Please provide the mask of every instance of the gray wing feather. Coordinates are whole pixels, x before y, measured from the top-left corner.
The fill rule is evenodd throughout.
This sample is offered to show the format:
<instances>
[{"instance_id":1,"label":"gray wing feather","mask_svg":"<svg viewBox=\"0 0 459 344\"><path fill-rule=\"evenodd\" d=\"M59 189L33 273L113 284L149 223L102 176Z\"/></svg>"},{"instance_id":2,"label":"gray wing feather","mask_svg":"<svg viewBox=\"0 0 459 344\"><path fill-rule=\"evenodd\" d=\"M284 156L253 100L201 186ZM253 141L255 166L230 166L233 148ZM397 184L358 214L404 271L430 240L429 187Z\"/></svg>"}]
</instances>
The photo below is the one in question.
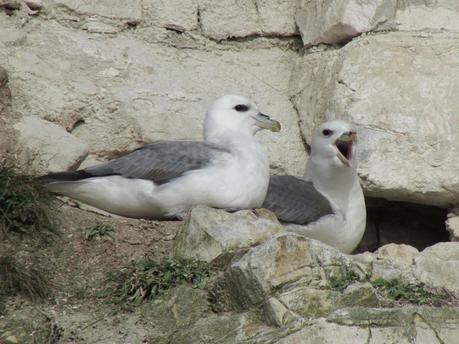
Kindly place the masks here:
<instances>
[{"instance_id":1,"label":"gray wing feather","mask_svg":"<svg viewBox=\"0 0 459 344\"><path fill-rule=\"evenodd\" d=\"M152 180L158 185L164 184L175 178L180 176L189 171L203 168L210 163L212 158L217 154L230 151L219 146L203 142L191 141L159 141L144 146L126 155L103 164L91 167L75 172L84 178L100 176L119 175L128 178L135 178Z\"/></svg>"},{"instance_id":2,"label":"gray wing feather","mask_svg":"<svg viewBox=\"0 0 459 344\"><path fill-rule=\"evenodd\" d=\"M282 176L271 176L268 189L267 195L262 207L270 210L275 213L279 220L285 222L303 225L313 222L326 215L334 213L327 198L314 188L312 183L293 176L284 175Z\"/></svg>"}]
</instances>

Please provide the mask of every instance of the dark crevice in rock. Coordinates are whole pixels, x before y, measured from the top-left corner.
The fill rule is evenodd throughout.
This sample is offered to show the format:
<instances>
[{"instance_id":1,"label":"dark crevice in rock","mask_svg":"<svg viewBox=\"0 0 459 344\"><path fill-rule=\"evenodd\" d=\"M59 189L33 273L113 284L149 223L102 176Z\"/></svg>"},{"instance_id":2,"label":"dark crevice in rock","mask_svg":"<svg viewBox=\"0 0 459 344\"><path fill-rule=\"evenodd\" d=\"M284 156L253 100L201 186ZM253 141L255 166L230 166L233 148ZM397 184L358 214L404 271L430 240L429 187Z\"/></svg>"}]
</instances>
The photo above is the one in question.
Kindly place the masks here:
<instances>
[{"instance_id":1,"label":"dark crevice in rock","mask_svg":"<svg viewBox=\"0 0 459 344\"><path fill-rule=\"evenodd\" d=\"M370 324L368 327L368 336L366 342L366 344L370 344L372 339L372 330Z\"/></svg>"},{"instance_id":2,"label":"dark crevice in rock","mask_svg":"<svg viewBox=\"0 0 459 344\"><path fill-rule=\"evenodd\" d=\"M405 202L388 201L383 199L366 197L367 213L367 224L364 237L355 252L373 251L382 246L391 243L411 245L420 251L439 242L448 242L449 238L445 223L447 216L447 209Z\"/></svg>"},{"instance_id":3,"label":"dark crevice in rock","mask_svg":"<svg viewBox=\"0 0 459 344\"><path fill-rule=\"evenodd\" d=\"M446 344L441 338L438 333L438 332L432 325L423 315L418 312L416 312L415 315L416 316L420 318L433 332L435 335L435 336L440 344Z\"/></svg>"},{"instance_id":4,"label":"dark crevice in rock","mask_svg":"<svg viewBox=\"0 0 459 344\"><path fill-rule=\"evenodd\" d=\"M294 96L293 96L289 98L290 103L291 103L297 117L298 121L297 121L300 138L304 148L304 149L309 156L311 151L311 147L308 143L302 129L303 125L303 122L301 118L299 110L294 100Z\"/></svg>"}]
</instances>

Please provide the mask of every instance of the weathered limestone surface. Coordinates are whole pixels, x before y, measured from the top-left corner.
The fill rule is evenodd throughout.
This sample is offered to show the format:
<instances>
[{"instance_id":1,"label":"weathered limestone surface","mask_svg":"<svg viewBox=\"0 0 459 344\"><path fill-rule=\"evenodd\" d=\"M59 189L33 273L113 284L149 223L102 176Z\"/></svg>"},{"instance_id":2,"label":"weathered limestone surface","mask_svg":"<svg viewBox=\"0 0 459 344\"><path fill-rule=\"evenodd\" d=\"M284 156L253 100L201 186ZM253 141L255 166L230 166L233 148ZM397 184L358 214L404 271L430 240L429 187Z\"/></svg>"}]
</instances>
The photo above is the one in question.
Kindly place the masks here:
<instances>
[{"instance_id":1,"label":"weathered limestone surface","mask_svg":"<svg viewBox=\"0 0 459 344\"><path fill-rule=\"evenodd\" d=\"M459 70L459 5L453 0L328 1L234 0L174 0L96 1L82 0L0 1L0 152L14 153L24 165L41 171L62 170L90 165L157 139L201 138L201 123L210 101L225 93L242 93L254 99L262 110L283 122L283 131L278 134L263 132L258 136L269 151L273 172L302 175L313 128L327 119L342 118L356 123L360 131L360 171L366 195L451 208L447 224L452 240L458 240L456 208L459 200L458 76ZM420 252L412 246L389 244L374 252L347 256L328 246L284 231L268 213L243 211L232 214L202 207L194 209L175 246L182 256L202 258L221 268L202 290L184 286L164 294L161 299L131 313L120 313L126 332L135 325L136 331L126 337L119 333L117 322L100 321L109 337L91 325L95 315L83 307L78 310L82 322L71 324L65 316L66 309L47 304L67 339L88 341L176 343L449 343L458 342L459 243L439 243ZM414 284L426 291L445 291L442 307L419 306L387 296L374 283L376 279ZM28 341L28 317L17 330L0 328L0 341ZM98 333L93 337L73 338L75 327ZM298 29L306 46L320 45L312 48L300 48ZM81 252L87 252L95 247L87 244ZM344 44L324 47L321 43Z\"/></svg>"},{"instance_id":2,"label":"weathered limestone surface","mask_svg":"<svg viewBox=\"0 0 459 344\"><path fill-rule=\"evenodd\" d=\"M35 116L23 117L23 119L13 126L19 133L19 144L21 147L20 152L23 156L23 161L35 161L35 164L47 166L50 171L57 171L68 170L77 162L79 162L85 158L88 152L86 144L68 133L61 127L53 123L46 121Z\"/></svg>"},{"instance_id":3,"label":"weathered limestone surface","mask_svg":"<svg viewBox=\"0 0 459 344\"><path fill-rule=\"evenodd\" d=\"M214 99L224 94L237 93L252 97L263 111L280 120L284 127L279 136L273 133L260 133L259 137L266 147L271 157L272 166L282 172L299 174L303 171L306 157L301 139L298 133L297 116L288 98L287 92L292 63L297 55L287 46L278 46L263 42L252 49L241 49L237 47L213 45L213 49L206 48L204 44L191 38L179 44L194 44L194 49L182 49L163 43L160 38L151 38L165 33L159 29L143 29L137 34L104 35L92 34L87 24L81 31L66 27L55 21L35 23L35 30L14 29L18 37L12 45L11 38L0 52L0 64L5 66L9 73L15 111L21 115L33 114L62 126L74 136L87 143L92 156L104 157L135 148L143 143L161 139L201 138L202 122L207 108ZM97 24L96 31L107 29ZM151 39L155 42L147 43Z\"/></svg>"},{"instance_id":4,"label":"weathered limestone surface","mask_svg":"<svg viewBox=\"0 0 459 344\"><path fill-rule=\"evenodd\" d=\"M194 30L198 27L198 0L144 0L143 3L145 10L146 22L154 24L167 28L179 31L180 32Z\"/></svg>"},{"instance_id":5,"label":"weathered limestone surface","mask_svg":"<svg viewBox=\"0 0 459 344\"><path fill-rule=\"evenodd\" d=\"M263 213L256 214L250 210L244 210L231 214L223 210L218 210L202 206L198 206L192 209L184 227L176 241L176 253L182 257L197 258L210 262L225 255L234 253L241 249L257 245L267 240L277 233L283 231L283 228L277 220L274 214L266 214L263 219ZM268 211L261 209L260 211L268 213Z\"/></svg>"},{"instance_id":6,"label":"weathered limestone surface","mask_svg":"<svg viewBox=\"0 0 459 344\"><path fill-rule=\"evenodd\" d=\"M111 18L124 19L135 21L139 21L142 17L142 0L136 0L125 1L121 0L100 0L96 1L86 0L47 0L46 3L52 5L62 6L79 14L94 15Z\"/></svg>"},{"instance_id":7,"label":"weathered limestone surface","mask_svg":"<svg viewBox=\"0 0 459 344\"><path fill-rule=\"evenodd\" d=\"M421 36L409 33L387 33L357 39L338 51L326 51L306 55L298 64L292 78L292 96L303 122L303 131L307 139L311 137L312 123L316 124L327 119L341 118L358 124L360 133L360 163L359 171L367 195L391 199L443 206L457 203L459 196L459 175L455 172L459 162L459 142L456 129L459 125L459 99L453 95L459 86L459 81L454 77L459 71L459 36L451 34ZM314 85L322 85L317 92Z\"/></svg>"},{"instance_id":8,"label":"weathered limestone surface","mask_svg":"<svg viewBox=\"0 0 459 344\"><path fill-rule=\"evenodd\" d=\"M300 0L296 15L296 23L298 26L302 37L304 46L308 47L322 43L327 43L329 44L349 41L354 37L366 32L372 31L383 28L385 29L390 28L395 15L397 1L393 0L364 1L352 0L334 0L330 1L320 0Z\"/></svg>"},{"instance_id":9,"label":"weathered limestone surface","mask_svg":"<svg viewBox=\"0 0 459 344\"><path fill-rule=\"evenodd\" d=\"M326 283L331 276L339 275L343 273L339 266L359 273L357 266L346 256L337 250L319 242L291 233L281 234L250 250L238 261L232 264L225 273L223 284L230 296L231 306L240 309L245 309L259 305L263 303L272 290L291 284L300 280L306 285L318 285Z\"/></svg>"},{"instance_id":10,"label":"weathered limestone surface","mask_svg":"<svg viewBox=\"0 0 459 344\"><path fill-rule=\"evenodd\" d=\"M459 241L459 208L455 208L448 214L448 218L446 222L446 228L449 233L450 239L451 241L455 241L455 242Z\"/></svg>"},{"instance_id":11,"label":"weathered limestone surface","mask_svg":"<svg viewBox=\"0 0 459 344\"><path fill-rule=\"evenodd\" d=\"M294 17L296 1L269 0L250 0L246 1L228 0L219 1L218 6L211 0L199 0L200 20L203 32L207 36L219 40L235 37L246 37L259 35L274 36L291 36L297 34Z\"/></svg>"},{"instance_id":12,"label":"weathered limestone surface","mask_svg":"<svg viewBox=\"0 0 459 344\"><path fill-rule=\"evenodd\" d=\"M424 31L435 30L459 31L459 3L454 0L439 0L435 1L425 0L399 0L397 6L397 12L396 19L398 30L417 31L426 30Z\"/></svg>"},{"instance_id":13,"label":"weathered limestone surface","mask_svg":"<svg viewBox=\"0 0 459 344\"><path fill-rule=\"evenodd\" d=\"M431 286L439 288L444 288L454 293L459 293L459 242L452 242L450 243L439 243L424 250L415 260L415 272L417 279Z\"/></svg>"}]
</instances>

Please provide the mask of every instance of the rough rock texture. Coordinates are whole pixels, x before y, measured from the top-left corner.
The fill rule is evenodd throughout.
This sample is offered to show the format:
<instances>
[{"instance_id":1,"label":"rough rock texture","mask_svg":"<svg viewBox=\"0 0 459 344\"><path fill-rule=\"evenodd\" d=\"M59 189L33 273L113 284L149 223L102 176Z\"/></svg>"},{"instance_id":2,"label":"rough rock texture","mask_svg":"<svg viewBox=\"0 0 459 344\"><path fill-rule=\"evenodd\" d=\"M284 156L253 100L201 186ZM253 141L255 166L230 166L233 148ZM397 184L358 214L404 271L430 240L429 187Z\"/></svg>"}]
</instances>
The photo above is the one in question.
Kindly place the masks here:
<instances>
[{"instance_id":1,"label":"rough rock texture","mask_svg":"<svg viewBox=\"0 0 459 344\"><path fill-rule=\"evenodd\" d=\"M297 9L295 18L303 40L304 46L308 47L322 43L328 44L345 42L363 33L383 28L386 29L391 27L391 22L395 16L397 1L393 0L362 1L354 0L334 0L330 1L322 0L301 0Z\"/></svg>"},{"instance_id":2,"label":"rough rock texture","mask_svg":"<svg viewBox=\"0 0 459 344\"><path fill-rule=\"evenodd\" d=\"M439 0L435 1L427 0L399 0L398 2L396 20L398 30L421 31L438 30L459 31L459 3L454 0Z\"/></svg>"},{"instance_id":3,"label":"rough rock texture","mask_svg":"<svg viewBox=\"0 0 459 344\"><path fill-rule=\"evenodd\" d=\"M454 293L459 293L459 243L455 242L453 243L440 243L424 250L415 260L415 272L417 279L433 287L444 288Z\"/></svg>"},{"instance_id":4,"label":"rough rock texture","mask_svg":"<svg viewBox=\"0 0 459 344\"><path fill-rule=\"evenodd\" d=\"M130 21L140 21L142 17L142 0L132 0L128 2L121 0L101 0L97 1L85 0L49 0L48 2L68 9L78 14L93 15L111 18L126 19Z\"/></svg>"},{"instance_id":5,"label":"rough rock texture","mask_svg":"<svg viewBox=\"0 0 459 344\"><path fill-rule=\"evenodd\" d=\"M219 40L235 37L247 37L260 35L271 36L289 36L296 35L297 32L294 20L294 15L296 7L295 1L270 0L250 0L246 1L228 0L219 1L218 6L215 6L215 2L211 0L199 0L200 20L203 32L207 36Z\"/></svg>"},{"instance_id":6,"label":"rough rock texture","mask_svg":"<svg viewBox=\"0 0 459 344\"><path fill-rule=\"evenodd\" d=\"M292 233L286 233L277 236L270 240L250 250L238 261L232 264L225 274L223 284L230 296L230 306L240 309L245 309L259 305L263 303L271 291L300 280L307 285L316 283L323 283L333 276L342 272L337 266L342 266L351 270L354 269L359 272L350 259L338 251L317 241L308 239Z\"/></svg>"},{"instance_id":7,"label":"rough rock texture","mask_svg":"<svg viewBox=\"0 0 459 344\"><path fill-rule=\"evenodd\" d=\"M303 132L307 138L311 137L312 123L316 124L327 119L341 118L357 123L360 130L360 160L359 173L362 178L366 194L384 198L442 206L455 204L459 196L459 176L455 171L459 163L457 131L453 129L459 126L459 100L452 95L459 86L458 80L454 77L459 71L459 55L456 49L459 45L459 36L450 34L421 36L409 33L389 33L369 36L355 40L338 51L308 54L298 63L292 82L292 96L303 122ZM311 85L322 85L317 92Z\"/></svg>"},{"instance_id":8,"label":"rough rock texture","mask_svg":"<svg viewBox=\"0 0 459 344\"><path fill-rule=\"evenodd\" d=\"M248 248L261 243L267 240L277 233L283 231L283 228L277 220L275 215L261 208L256 214L250 210L244 210L231 214L223 210L214 209L202 206L199 206L192 209L184 227L176 241L176 253L180 256L191 258L197 258L209 262L236 252L244 248Z\"/></svg>"},{"instance_id":9,"label":"rough rock texture","mask_svg":"<svg viewBox=\"0 0 459 344\"><path fill-rule=\"evenodd\" d=\"M66 132L62 127L34 116L24 117L20 122L13 126L19 133L19 144L21 147L20 152L23 161L34 161L35 164L47 166L50 171L58 171L67 170L83 160L87 154L87 146L83 142Z\"/></svg>"},{"instance_id":10,"label":"rough rock texture","mask_svg":"<svg viewBox=\"0 0 459 344\"><path fill-rule=\"evenodd\" d=\"M160 139L201 138L202 122L207 108L216 97L230 93L244 94L254 99L262 110L280 120L284 128L280 134L260 133L259 137L270 153L272 166L280 171L299 174L304 169L305 153L298 131L297 116L286 94L292 63L297 57L289 45L266 42L254 42L251 47L218 45L198 37L184 37L164 29L147 27L114 35L100 35L92 32L116 32L117 22L104 22L106 16L111 16L111 11L120 11L123 7L96 5L91 2L65 1L76 16L83 16L81 31L57 21L35 21L25 28L13 28L6 22L8 32L4 47L0 51L0 63L9 73L15 111L21 115L33 114L62 126L74 136L87 143L91 154L104 157L135 148L142 143ZM126 16L134 18L138 15L130 3ZM98 15L87 19L84 15Z\"/></svg>"},{"instance_id":11,"label":"rough rock texture","mask_svg":"<svg viewBox=\"0 0 459 344\"><path fill-rule=\"evenodd\" d=\"M456 343L459 336L458 308L459 278L459 243L430 244L446 239L440 235L449 209L447 224L452 240L457 240L457 209L459 197L458 123L459 9L456 0L338 1L223 0L217 4L209 0L136 0L132 1L46 0L0 0L0 156L12 155L28 172L32 168L41 172L87 166L157 139L201 138L201 123L210 101L225 93L241 93L253 98L262 110L282 121L283 129L279 134L263 132L258 136L270 153L272 172L302 175L313 127L326 119L341 118L357 123L360 133L360 173L367 196L426 204L425 208L378 201L369 228L376 244L410 242L416 247L392 244L350 257L326 245L283 231L268 213L243 211L232 214L204 208L193 209L188 224L119 219L63 205L57 212L62 234L52 242L18 239L0 240L0 251L12 253L51 273L52 297L38 306L20 295L6 298L0 292L0 342L36 343L285 343ZM98 298L107 272L119 269L148 252L158 258L174 255L174 246L181 255L209 260L216 270L203 289L181 286L163 293L155 300L127 312ZM114 235L85 240L86 227L100 223L112 226ZM307 47L301 43L296 23ZM420 227L430 234L418 235Z\"/></svg>"},{"instance_id":12,"label":"rough rock texture","mask_svg":"<svg viewBox=\"0 0 459 344\"><path fill-rule=\"evenodd\" d=\"M446 222L446 228L449 233L451 242L452 241L459 241L459 209L455 208L448 214L448 218Z\"/></svg>"},{"instance_id":13,"label":"rough rock texture","mask_svg":"<svg viewBox=\"0 0 459 344\"><path fill-rule=\"evenodd\" d=\"M197 0L144 0L143 5L145 9L145 14L147 18L147 22L171 29L181 32L193 30L197 29L198 25L198 4Z\"/></svg>"}]
</instances>

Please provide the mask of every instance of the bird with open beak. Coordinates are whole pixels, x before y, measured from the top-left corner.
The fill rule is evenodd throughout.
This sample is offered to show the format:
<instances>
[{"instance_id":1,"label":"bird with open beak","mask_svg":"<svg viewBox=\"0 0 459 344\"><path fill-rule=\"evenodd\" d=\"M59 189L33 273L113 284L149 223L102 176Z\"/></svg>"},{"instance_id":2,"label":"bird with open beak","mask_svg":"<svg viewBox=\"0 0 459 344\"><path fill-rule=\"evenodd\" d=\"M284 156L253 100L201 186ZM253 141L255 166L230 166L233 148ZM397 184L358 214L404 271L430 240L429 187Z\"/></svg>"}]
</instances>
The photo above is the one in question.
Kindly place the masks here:
<instances>
[{"instance_id":1,"label":"bird with open beak","mask_svg":"<svg viewBox=\"0 0 459 344\"><path fill-rule=\"evenodd\" d=\"M321 241L337 248L346 253L352 252L356 247L364 234L366 222L366 211L364 198L357 173L358 164L356 151L357 145L357 132L353 125L343 121L337 120L324 123L316 130L311 146L311 153L306 166L306 171L303 179L292 176L271 176L267 195L263 206L274 212L290 231Z\"/></svg>"}]
</instances>

